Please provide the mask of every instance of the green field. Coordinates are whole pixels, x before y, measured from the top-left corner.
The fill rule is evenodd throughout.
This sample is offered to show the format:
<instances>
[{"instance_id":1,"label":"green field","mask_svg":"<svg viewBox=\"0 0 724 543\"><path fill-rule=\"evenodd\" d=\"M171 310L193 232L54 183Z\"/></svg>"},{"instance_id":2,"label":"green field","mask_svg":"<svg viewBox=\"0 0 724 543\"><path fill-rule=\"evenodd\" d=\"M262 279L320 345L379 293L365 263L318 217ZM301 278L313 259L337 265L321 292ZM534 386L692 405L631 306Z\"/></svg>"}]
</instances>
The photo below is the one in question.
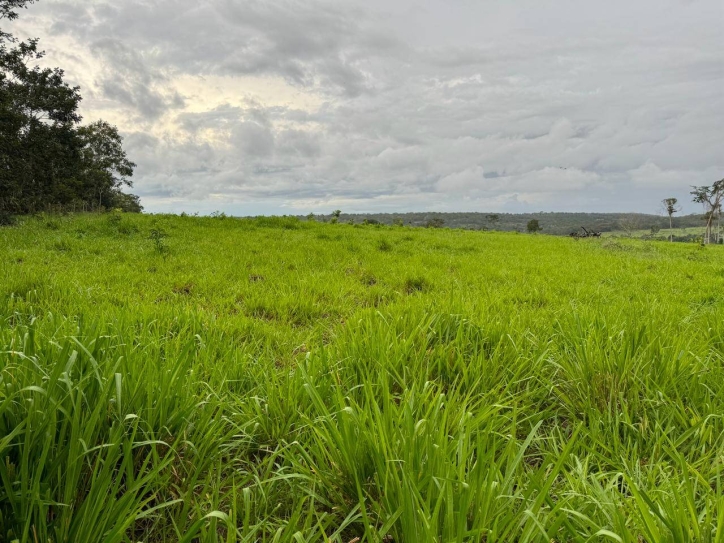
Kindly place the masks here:
<instances>
[{"instance_id":1,"label":"green field","mask_svg":"<svg viewBox=\"0 0 724 543\"><path fill-rule=\"evenodd\" d=\"M0 541L63 542L211 541L456 542L531 541L724 542L724 253L722 247L616 239L579 240L539 235L303 222L290 218L233 219L109 214L27 218L18 226L0 230Z\"/></svg>"},{"instance_id":2,"label":"green field","mask_svg":"<svg viewBox=\"0 0 724 543\"><path fill-rule=\"evenodd\" d=\"M642 239L652 241L669 241L672 235L675 242L696 243L701 244L705 233L705 229L702 225L697 227L675 228L671 229L663 228L653 235L651 229L640 229L628 231L618 230L602 233L602 237L617 238L627 238ZM716 244L716 225L713 230L711 243Z\"/></svg>"}]
</instances>

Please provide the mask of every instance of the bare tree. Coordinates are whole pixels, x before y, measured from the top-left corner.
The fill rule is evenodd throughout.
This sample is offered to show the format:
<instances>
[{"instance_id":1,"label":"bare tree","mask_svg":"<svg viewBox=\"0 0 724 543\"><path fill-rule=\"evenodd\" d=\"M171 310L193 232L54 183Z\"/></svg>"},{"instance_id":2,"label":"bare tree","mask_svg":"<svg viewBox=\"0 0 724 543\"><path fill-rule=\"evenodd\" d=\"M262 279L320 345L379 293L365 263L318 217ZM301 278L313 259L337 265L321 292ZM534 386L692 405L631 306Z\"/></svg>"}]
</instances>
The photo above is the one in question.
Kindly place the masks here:
<instances>
[{"instance_id":1,"label":"bare tree","mask_svg":"<svg viewBox=\"0 0 724 543\"><path fill-rule=\"evenodd\" d=\"M681 211L681 207L678 203L677 198L670 197L662 200L662 204L664 211L668 214L670 221L670 226L669 231L670 237L670 241L673 241L673 215Z\"/></svg>"},{"instance_id":2,"label":"bare tree","mask_svg":"<svg viewBox=\"0 0 724 543\"><path fill-rule=\"evenodd\" d=\"M706 228L703 243L707 244L711 242L711 237L712 227L714 220L721 209L722 199L724 196L724 178L715 182L710 186L692 186L693 190L689 193L693 196L693 202L702 204L704 208L704 217L706 221Z\"/></svg>"},{"instance_id":3,"label":"bare tree","mask_svg":"<svg viewBox=\"0 0 724 543\"><path fill-rule=\"evenodd\" d=\"M638 218L634 215L629 215L622 218L618 221L619 227L625 232L628 237L632 237L634 232L640 228L640 222Z\"/></svg>"}]
</instances>

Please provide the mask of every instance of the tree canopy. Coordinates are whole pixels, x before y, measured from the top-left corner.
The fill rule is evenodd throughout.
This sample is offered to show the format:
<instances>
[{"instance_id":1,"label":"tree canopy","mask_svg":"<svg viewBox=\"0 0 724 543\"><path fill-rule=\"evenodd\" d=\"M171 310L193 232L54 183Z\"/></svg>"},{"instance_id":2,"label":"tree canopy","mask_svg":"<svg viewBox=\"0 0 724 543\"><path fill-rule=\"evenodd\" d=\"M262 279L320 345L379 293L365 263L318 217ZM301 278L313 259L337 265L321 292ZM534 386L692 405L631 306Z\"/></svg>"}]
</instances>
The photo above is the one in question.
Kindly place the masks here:
<instances>
[{"instance_id":1,"label":"tree canopy","mask_svg":"<svg viewBox=\"0 0 724 543\"><path fill-rule=\"evenodd\" d=\"M141 211L138 198L121 192L122 187L130 187L135 164L128 160L122 146L122 139L116 128L101 120L83 127L78 109L81 101L80 89L65 82L63 69L57 68L42 68L36 64L43 56L36 38L20 42L12 35L0 30L0 212L21 214L50 209L93 209L119 207L132 211ZM0 0L0 19L12 20L18 17L18 11L34 0Z\"/></svg>"}]
</instances>

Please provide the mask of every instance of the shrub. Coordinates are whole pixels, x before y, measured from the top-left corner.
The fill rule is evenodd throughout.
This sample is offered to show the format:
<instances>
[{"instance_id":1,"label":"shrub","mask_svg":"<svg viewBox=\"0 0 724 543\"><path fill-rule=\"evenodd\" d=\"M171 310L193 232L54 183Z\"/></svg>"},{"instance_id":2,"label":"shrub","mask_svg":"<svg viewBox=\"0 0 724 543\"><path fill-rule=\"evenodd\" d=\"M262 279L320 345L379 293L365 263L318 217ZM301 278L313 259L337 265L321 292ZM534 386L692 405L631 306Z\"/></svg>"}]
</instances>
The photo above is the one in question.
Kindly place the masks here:
<instances>
[{"instance_id":1,"label":"shrub","mask_svg":"<svg viewBox=\"0 0 724 543\"><path fill-rule=\"evenodd\" d=\"M161 229L155 228L150 231L149 239L153 241L156 252L163 255L167 254L169 250L168 246L165 244L164 239L168 236L166 232Z\"/></svg>"},{"instance_id":2,"label":"shrub","mask_svg":"<svg viewBox=\"0 0 724 543\"><path fill-rule=\"evenodd\" d=\"M113 226L117 226L121 223L122 219L122 211L119 209L115 209L109 213L107 220L109 224Z\"/></svg>"},{"instance_id":3,"label":"shrub","mask_svg":"<svg viewBox=\"0 0 724 543\"><path fill-rule=\"evenodd\" d=\"M0 211L0 227L7 226L13 226L17 224L17 220L15 216L3 211Z\"/></svg>"},{"instance_id":4,"label":"shrub","mask_svg":"<svg viewBox=\"0 0 724 543\"><path fill-rule=\"evenodd\" d=\"M404 289L406 293L411 294L417 292L424 292L429 290L430 284L428 280L421 276L417 276L415 277L408 277L405 281L404 285Z\"/></svg>"},{"instance_id":5,"label":"shrub","mask_svg":"<svg viewBox=\"0 0 724 543\"><path fill-rule=\"evenodd\" d=\"M389 241L383 238L378 241L377 246L378 250L379 250L383 252L388 252L392 251L393 247L389 242Z\"/></svg>"},{"instance_id":6,"label":"shrub","mask_svg":"<svg viewBox=\"0 0 724 543\"><path fill-rule=\"evenodd\" d=\"M144 207L140 205L140 199L137 195L131 194L126 194L119 191L113 194L111 201L111 207L129 213L141 213Z\"/></svg>"}]
</instances>

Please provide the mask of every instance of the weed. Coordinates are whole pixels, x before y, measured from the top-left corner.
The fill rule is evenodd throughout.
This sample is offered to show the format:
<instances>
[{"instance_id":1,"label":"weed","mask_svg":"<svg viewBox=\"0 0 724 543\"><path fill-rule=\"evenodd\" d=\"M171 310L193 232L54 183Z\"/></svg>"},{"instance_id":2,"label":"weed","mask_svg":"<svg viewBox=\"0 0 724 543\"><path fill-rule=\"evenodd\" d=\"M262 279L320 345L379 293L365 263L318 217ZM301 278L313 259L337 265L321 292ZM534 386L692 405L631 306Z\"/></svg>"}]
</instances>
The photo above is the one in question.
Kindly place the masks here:
<instances>
[{"instance_id":1,"label":"weed","mask_svg":"<svg viewBox=\"0 0 724 543\"><path fill-rule=\"evenodd\" d=\"M150 232L149 239L151 239L154 245L154 248L157 253L161 255L167 255L169 251L169 247L166 245L165 240L168 236L164 230L157 228L153 228Z\"/></svg>"},{"instance_id":2,"label":"weed","mask_svg":"<svg viewBox=\"0 0 724 543\"><path fill-rule=\"evenodd\" d=\"M58 251L63 252L67 252L71 251L72 247L68 241L64 239L60 239L62 240L57 241L53 244L53 248Z\"/></svg>"},{"instance_id":3,"label":"weed","mask_svg":"<svg viewBox=\"0 0 724 543\"><path fill-rule=\"evenodd\" d=\"M417 292L424 292L430 289L430 283L425 277L421 276L407 277L404 282L404 291L409 294Z\"/></svg>"},{"instance_id":4,"label":"weed","mask_svg":"<svg viewBox=\"0 0 724 543\"><path fill-rule=\"evenodd\" d=\"M381 238L377 243L377 249L380 251L385 252L389 252L393 250L393 246L392 245L387 239Z\"/></svg>"}]
</instances>

